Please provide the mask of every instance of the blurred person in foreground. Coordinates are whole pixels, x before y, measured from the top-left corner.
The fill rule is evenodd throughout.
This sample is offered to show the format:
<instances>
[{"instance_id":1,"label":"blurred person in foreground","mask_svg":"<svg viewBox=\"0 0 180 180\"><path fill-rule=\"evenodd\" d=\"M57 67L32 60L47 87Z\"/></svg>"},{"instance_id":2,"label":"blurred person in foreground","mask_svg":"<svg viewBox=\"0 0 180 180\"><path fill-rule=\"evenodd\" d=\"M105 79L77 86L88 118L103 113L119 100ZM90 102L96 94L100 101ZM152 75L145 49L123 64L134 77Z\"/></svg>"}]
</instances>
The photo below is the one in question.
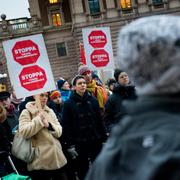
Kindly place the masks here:
<instances>
[{"instance_id":1,"label":"blurred person in foreground","mask_svg":"<svg viewBox=\"0 0 180 180\"><path fill-rule=\"evenodd\" d=\"M101 153L98 157L87 175L86 180L121 180L173 180L180 179L180 170L179 172L180 163L180 82L180 17L176 16L152 16L139 19L122 28L119 35L118 44L119 61L124 70L132 77L134 77L138 95L138 100L130 102L124 102L128 115L113 128L112 135L108 140Z\"/></svg>"}]
</instances>

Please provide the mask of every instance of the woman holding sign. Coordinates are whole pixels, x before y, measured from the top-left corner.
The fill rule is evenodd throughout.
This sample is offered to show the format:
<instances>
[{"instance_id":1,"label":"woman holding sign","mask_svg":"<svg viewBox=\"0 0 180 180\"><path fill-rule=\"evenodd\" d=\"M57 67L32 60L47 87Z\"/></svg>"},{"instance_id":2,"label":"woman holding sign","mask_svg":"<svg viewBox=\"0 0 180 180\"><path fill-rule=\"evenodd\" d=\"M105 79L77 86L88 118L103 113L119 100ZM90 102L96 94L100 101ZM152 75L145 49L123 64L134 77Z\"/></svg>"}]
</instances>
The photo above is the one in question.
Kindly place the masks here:
<instances>
[{"instance_id":1,"label":"woman holding sign","mask_svg":"<svg viewBox=\"0 0 180 180\"><path fill-rule=\"evenodd\" d=\"M42 93L39 95L34 97L35 101L26 103L26 108L22 112L19 119L19 132L23 137L27 138L31 138L33 146L36 150L35 156L31 163L27 163L27 167L30 173L30 175L33 180L37 180L41 179L45 180L66 179L66 177L63 166L67 163L67 161L62 151L61 145L58 139L62 133L62 128L55 114L52 109L47 106L48 97L48 93Z\"/></svg>"}]
</instances>

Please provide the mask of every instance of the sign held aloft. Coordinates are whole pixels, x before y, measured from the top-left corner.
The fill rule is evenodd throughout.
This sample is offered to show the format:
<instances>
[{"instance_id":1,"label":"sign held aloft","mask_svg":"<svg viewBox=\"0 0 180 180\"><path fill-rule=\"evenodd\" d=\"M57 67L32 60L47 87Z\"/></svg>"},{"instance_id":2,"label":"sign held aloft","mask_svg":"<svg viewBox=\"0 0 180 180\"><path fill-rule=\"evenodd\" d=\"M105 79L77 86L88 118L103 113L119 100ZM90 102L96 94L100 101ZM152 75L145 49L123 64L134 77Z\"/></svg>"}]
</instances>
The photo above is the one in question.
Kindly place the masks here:
<instances>
[{"instance_id":1,"label":"sign held aloft","mask_svg":"<svg viewBox=\"0 0 180 180\"><path fill-rule=\"evenodd\" d=\"M50 91L56 89L53 76L50 65L43 37L41 34L37 34L39 35L35 35L23 37L11 40L5 41L3 42L3 46L7 60L7 65L12 86L13 85L17 98L20 98L34 95Z\"/></svg>"},{"instance_id":2,"label":"sign held aloft","mask_svg":"<svg viewBox=\"0 0 180 180\"><path fill-rule=\"evenodd\" d=\"M83 39L84 48L85 52L86 62L88 66L91 70L97 70L101 69L106 70L110 70L114 69L114 63L112 45L110 32L110 28L108 27L99 27L97 28L86 28L82 29Z\"/></svg>"}]
</instances>

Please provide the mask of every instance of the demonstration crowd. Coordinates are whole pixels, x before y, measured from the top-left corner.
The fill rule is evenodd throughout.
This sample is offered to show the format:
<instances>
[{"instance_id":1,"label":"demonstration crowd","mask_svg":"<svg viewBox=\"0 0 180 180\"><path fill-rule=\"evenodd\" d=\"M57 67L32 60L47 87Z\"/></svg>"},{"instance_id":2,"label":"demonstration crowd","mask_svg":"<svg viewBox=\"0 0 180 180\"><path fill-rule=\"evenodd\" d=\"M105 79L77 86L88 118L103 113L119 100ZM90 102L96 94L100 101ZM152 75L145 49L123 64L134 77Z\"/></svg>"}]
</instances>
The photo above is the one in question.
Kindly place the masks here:
<instances>
[{"instance_id":1,"label":"demonstration crowd","mask_svg":"<svg viewBox=\"0 0 180 180\"><path fill-rule=\"evenodd\" d=\"M4 131L0 131L3 141L0 140L1 143L0 150L7 152L0 157L4 160L0 162L0 177L8 173L7 164L7 157L4 155L9 155L14 134L18 131L24 138L31 138L33 146L36 150L35 156L31 162L25 163L13 156L15 165L21 174L27 174L33 179L74 179L78 178L83 180L91 164L97 156L110 133L112 127L123 114L120 107L123 99L136 99L135 88L130 82L127 73L119 69L115 70L114 75L115 79L108 79L107 86L104 86L98 76L85 65L80 63L78 70L78 75L74 77L70 83L61 77L57 82L57 89L51 92L43 93L24 99L17 99L14 91L10 92L5 91L0 93L1 122L0 126ZM43 111L39 111L36 99L38 97Z\"/></svg>"},{"instance_id":2,"label":"demonstration crowd","mask_svg":"<svg viewBox=\"0 0 180 180\"><path fill-rule=\"evenodd\" d=\"M51 180L57 179L68 180L141 180L175 180L180 179L180 150L179 135L180 130L179 111L180 104L179 97L180 87L179 83L180 75L180 18L175 16L155 16L138 19L127 25L120 31L118 43L118 59L121 69L114 69L114 79L109 79L105 87L98 76L93 72L85 64L79 64L78 73L69 83L61 77L57 82L57 90L26 98L25 100L17 99L14 92L0 92L0 177L4 176L12 171L7 161L7 156L11 156L20 174L29 176L34 180L44 179ZM26 163L11 155L11 149L13 138L17 132L24 137L32 140L32 145L35 151L32 161ZM131 77L135 83L136 89L132 82Z\"/></svg>"}]
</instances>

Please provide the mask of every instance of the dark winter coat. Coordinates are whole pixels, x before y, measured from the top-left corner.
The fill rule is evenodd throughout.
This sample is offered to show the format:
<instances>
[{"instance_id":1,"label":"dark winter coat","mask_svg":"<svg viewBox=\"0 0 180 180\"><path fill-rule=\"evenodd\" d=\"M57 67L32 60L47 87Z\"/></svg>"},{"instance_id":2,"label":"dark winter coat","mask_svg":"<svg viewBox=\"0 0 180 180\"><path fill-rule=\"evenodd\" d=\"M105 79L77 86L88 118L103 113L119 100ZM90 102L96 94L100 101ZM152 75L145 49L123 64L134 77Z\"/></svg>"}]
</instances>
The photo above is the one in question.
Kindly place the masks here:
<instances>
[{"instance_id":1,"label":"dark winter coat","mask_svg":"<svg viewBox=\"0 0 180 180\"><path fill-rule=\"evenodd\" d=\"M15 130L13 129L16 129L19 123L19 113L15 108L13 111L7 114L7 121L10 127L12 132Z\"/></svg>"},{"instance_id":2,"label":"dark winter coat","mask_svg":"<svg viewBox=\"0 0 180 180\"><path fill-rule=\"evenodd\" d=\"M71 95L69 99L64 103L63 110L63 120L62 124L63 128L63 132L64 138L68 146L79 144L90 143L94 143L98 141L101 142L105 141L106 136L105 134L104 127L102 123L102 120L99 106L98 102L95 97L94 97L89 93L86 91L83 97L79 96L74 90Z\"/></svg>"},{"instance_id":3,"label":"dark winter coat","mask_svg":"<svg viewBox=\"0 0 180 180\"><path fill-rule=\"evenodd\" d=\"M166 96L162 97L148 97L140 98L134 102L126 102L126 104L128 115L119 122L114 128L112 132L112 136L110 137L101 153L98 157L87 177L86 180L107 180L111 179L116 180L161 180L159 179L170 180L180 179L179 167L180 163L180 113L180 96L170 97Z\"/></svg>"},{"instance_id":4,"label":"dark winter coat","mask_svg":"<svg viewBox=\"0 0 180 180\"><path fill-rule=\"evenodd\" d=\"M50 100L49 99L47 106L51 109L53 110L57 117L60 123L61 123L62 119L62 108L63 104L57 104Z\"/></svg>"},{"instance_id":5,"label":"dark winter coat","mask_svg":"<svg viewBox=\"0 0 180 180\"><path fill-rule=\"evenodd\" d=\"M136 95L135 86L134 86L130 84L126 86L123 86L118 83L117 83L114 85L113 94L109 96L108 100L105 105L105 109L104 118L103 118L107 128L108 133L109 132L113 125L117 123L117 122L124 114L124 110L122 104L123 101L126 100L131 100L136 99L137 96Z\"/></svg>"},{"instance_id":6,"label":"dark winter coat","mask_svg":"<svg viewBox=\"0 0 180 180\"><path fill-rule=\"evenodd\" d=\"M6 129L2 123L0 123L0 160L1 158L1 152L4 151L9 153L10 151L10 141L8 137L9 133Z\"/></svg>"}]
</instances>

